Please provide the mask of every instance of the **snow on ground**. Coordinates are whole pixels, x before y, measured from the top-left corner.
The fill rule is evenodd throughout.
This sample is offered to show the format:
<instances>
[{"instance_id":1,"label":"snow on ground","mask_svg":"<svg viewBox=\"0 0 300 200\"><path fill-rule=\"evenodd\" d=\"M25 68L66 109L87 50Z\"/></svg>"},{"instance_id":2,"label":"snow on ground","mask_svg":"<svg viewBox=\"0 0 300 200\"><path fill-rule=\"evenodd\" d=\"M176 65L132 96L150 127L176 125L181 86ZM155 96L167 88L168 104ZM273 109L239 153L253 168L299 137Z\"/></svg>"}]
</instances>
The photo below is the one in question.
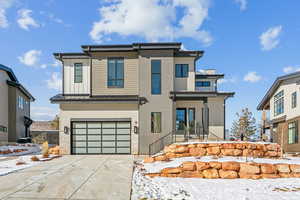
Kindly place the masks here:
<instances>
[{"instance_id":1,"label":"snow on ground","mask_svg":"<svg viewBox=\"0 0 300 200\"><path fill-rule=\"evenodd\" d=\"M9 150L11 151L14 153L6 154L0 154L0 158L2 157L17 156L31 154L40 152L41 150L40 146L36 144L18 144L14 145L10 145L0 146L0 151L5 151ZM27 149L27 151L19 152L13 152L16 149Z\"/></svg>"},{"instance_id":2,"label":"snow on ground","mask_svg":"<svg viewBox=\"0 0 300 200\"><path fill-rule=\"evenodd\" d=\"M35 155L41 160L39 161L32 161L31 159L32 155L24 155L26 156L14 157L11 159L4 160L6 159L4 159L0 160L0 176L6 175L13 172L20 170L37 165L42 163L43 161L50 160L54 157L53 155L49 155L49 158L42 158L42 156L40 155ZM25 162L25 164L19 165L17 165L15 164L19 162Z\"/></svg>"},{"instance_id":3,"label":"snow on ground","mask_svg":"<svg viewBox=\"0 0 300 200\"><path fill-rule=\"evenodd\" d=\"M167 178L159 177L151 178L144 176L145 171L141 165L137 165L134 171L132 183L132 200L148 199L173 200L222 200L226 199L231 200L231 199L238 200L300 200L300 179L294 178L266 179L255 180L245 179L209 179L187 178Z\"/></svg>"},{"instance_id":4,"label":"snow on ground","mask_svg":"<svg viewBox=\"0 0 300 200\"><path fill-rule=\"evenodd\" d=\"M168 162L162 161L158 161L151 163L144 163L144 166L147 173L151 173L160 172L163 168L172 167L178 167L182 162L189 161L194 161L192 162L200 161L207 162L214 161L223 162L230 161L243 162L247 162L247 161L259 163L269 163L273 164L277 163L296 164L300 164L300 157L289 157L281 159L256 158L248 157L249 158L241 157L236 157L226 156L218 158L217 158L213 156L205 156L201 157L184 157L173 159L172 160Z\"/></svg>"}]
</instances>

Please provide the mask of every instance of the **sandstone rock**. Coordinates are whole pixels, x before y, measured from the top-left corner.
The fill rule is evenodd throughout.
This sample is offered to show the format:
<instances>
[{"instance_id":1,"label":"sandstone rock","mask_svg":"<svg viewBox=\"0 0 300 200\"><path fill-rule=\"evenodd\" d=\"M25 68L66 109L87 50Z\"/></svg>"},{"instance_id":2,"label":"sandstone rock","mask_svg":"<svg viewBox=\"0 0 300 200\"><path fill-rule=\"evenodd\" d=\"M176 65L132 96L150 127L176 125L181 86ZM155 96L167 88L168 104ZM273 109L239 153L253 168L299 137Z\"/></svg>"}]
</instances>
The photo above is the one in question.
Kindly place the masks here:
<instances>
[{"instance_id":1,"label":"sandstone rock","mask_svg":"<svg viewBox=\"0 0 300 200\"><path fill-rule=\"evenodd\" d=\"M210 167L216 169L221 169L222 167L222 163L221 162L211 161L213 162L209 162Z\"/></svg>"},{"instance_id":2,"label":"sandstone rock","mask_svg":"<svg viewBox=\"0 0 300 200\"><path fill-rule=\"evenodd\" d=\"M166 147L168 148L166 149L168 152L175 153L177 146L176 144L172 144Z\"/></svg>"},{"instance_id":3,"label":"sandstone rock","mask_svg":"<svg viewBox=\"0 0 300 200\"><path fill-rule=\"evenodd\" d=\"M208 146L208 144L204 143L201 143L197 144L197 147L203 148L207 148Z\"/></svg>"},{"instance_id":4,"label":"sandstone rock","mask_svg":"<svg viewBox=\"0 0 300 200\"><path fill-rule=\"evenodd\" d=\"M277 169L275 165L271 164L261 164L261 173L264 174L275 174L277 173Z\"/></svg>"},{"instance_id":5,"label":"sandstone rock","mask_svg":"<svg viewBox=\"0 0 300 200\"><path fill-rule=\"evenodd\" d=\"M279 173L278 175L282 178L291 178L294 176L292 174L288 173Z\"/></svg>"},{"instance_id":6,"label":"sandstone rock","mask_svg":"<svg viewBox=\"0 0 300 200\"><path fill-rule=\"evenodd\" d=\"M223 169L219 170L219 174L220 178L227 179L233 179L238 178L238 173L236 171L232 171L222 170Z\"/></svg>"},{"instance_id":7,"label":"sandstone rock","mask_svg":"<svg viewBox=\"0 0 300 200\"><path fill-rule=\"evenodd\" d=\"M176 157L187 157L191 156L190 153L177 153Z\"/></svg>"},{"instance_id":8,"label":"sandstone rock","mask_svg":"<svg viewBox=\"0 0 300 200\"><path fill-rule=\"evenodd\" d=\"M222 170L237 171L241 170L240 169L240 163L238 162L222 162Z\"/></svg>"},{"instance_id":9,"label":"sandstone rock","mask_svg":"<svg viewBox=\"0 0 300 200\"><path fill-rule=\"evenodd\" d=\"M234 149L221 149L221 154L225 156L233 156L234 152Z\"/></svg>"},{"instance_id":10,"label":"sandstone rock","mask_svg":"<svg viewBox=\"0 0 300 200\"><path fill-rule=\"evenodd\" d=\"M208 147L220 147L221 144L219 143L210 143L209 142Z\"/></svg>"},{"instance_id":11,"label":"sandstone rock","mask_svg":"<svg viewBox=\"0 0 300 200\"><path fill-rule=\"evenodd\" d=\"M264 144L256 144L256 148L257 150L266 151L266 148Z\"/></svg>"},{"instance_id":12,"label":"sandstone rock","mask_svg":"<svg viewBox=\"0 0 300 200\"><path fill-rule=\"evenodd\" d=\"M275 178L279 178L281 177L277 174L261 174L261 177L264 178L271 178L271 179Z\"/></svg>"},{"instance_id":13,"label":"sandstone rock","mask_svg":"<svg viewBox=\"0 0 300 200\"><path fill-rule=\"evenodd\" d=\"M278 152L274 151L267 151L265 154L265 156L272 157L277 157L278 156Z\"/></svg>"},{"instance_id":14,"label":"sandstone rock","mask_svg":"<svg viewBox=\"0 0 300 200\"><path fill-rule=\"evenodd\" d=\"M219 155L220 153L220 147L216 146L217 147L208 147L207 150L207 155Z\"/></svg>"},{"instance_id":15,"label":"sandstone rock","mask_svg":"<svg viewBox=\"0 0 300 200\"><path fill-rule=\"evenodd\" d=\"M236 145L232 143L225 143L221 145L221 148L226 149L235 149L236 147L235 148Z\"/></svg>"},{"instance_id":16,"label":"sandstone rock","mask_svg":"<svg viewBox=\"0 0 300 200\"><path fill-rule=\"evenodd\" d=\"M252 154L254 158L255 157L263 157L264 156L264 152L261 150L253 150Z\"/></svg>"},{"instance_id":17,"label":"sandstone rock","mask_svg":"<svg viewBox=\"0 0 300 200\"><path fill-rule=\"evenodd\" d=\"M219 177L218 170L214 169L207 169L202 172L204 177L210 179L220 178Z\"/></svg>"},{"instance_id":18,"label":"sandstone rock","mask_svg":"<svg viewBox=\"0 0 300 200\"><path fill-rule=\"evenodd\" d=\"M205 162L199 162L201 161L197 162L196 163L196 167L197 171L201 171L207 169L211 168L210 167L209 163Z\"/></svg>"},{"instance_id":19,"label":"sandstone rock","mask_svg":"<svg viewBox=\"0 0 300 200\"><path fill-rule=\"evenodd\" d=\"M182 169L178 167L177 168L175 167L173 168L164 168L161 172L164 174L178 174L182 172Z\"/></svg>"},{"instance_id":20,"label":"sandstone rock","mask_svg":"<svg viewBox=\"0 0 300 200\"><path fill-rule=\"evenodd\" d=\"M177 154L169 152L165 154L168 159L175 158L177 157Z\"/></svg>"},{"instance_id":21,"label":"sandstone rock","mask_svg":"<svg viewBox=\"0 0 300 200\"><path fill-rule=\"evenodd\" d=\"M253 150L257 149L257 148L256 144L255 144L250 143L246 144L247 149L249 149Z\"/></svg>"},{"instance_id":22,"label":"sandstone rock","mask_svg":"<svg viewBox=\"0 0 300 200\"><path fill-rule=\"evenodd\" d=\"M234 149L233 154L235 156L241 156L243 152L242 150L238 149Z\"/></svg>"},{"instance_id":23,"label":"sandstone rock","mask_svg":"<svg viewBox=\"0 0 300 200\"><path fill-rule=\"evenodd\" d=\"M279 147L279 145L277 144L268 144L270 145L266 145L267 150L270 151L277 151Z\"/></svg>"},{"instance_id":24,"label":"sandstone rock","mask_svg":"<svg viewBox=\"0 0 300 200\"><path fill-rule=\"evenodd\" d=\"M204 178L203 174L201 172L195 171L183 171L182 173L178 174L178 177L187 178Z\"/></svg>"},{"instance_id":25,"label":"sandstone rock","mask_svg":"<svg viewBox=\"0 0 300 200\"><path fill-rule=\"evenodd\" d=\"M190 148L194 148L198 146L195 144L188 144L189 145L186 147Z\"/></svg>"},{"instance_id":26,"label":"sandstone rock","mask_svg":"<svg viewBox=\"0 0 300 200\"><path fill-rule=\"evenodd\" d=\"M252 157L253 155L253 150L249 149L244 149L242 155L242 156L247 157Z\"/></svg>"},{"instance_id":27,"label":"sandstone rock","mask_svg":"<svg viewBox=\"0 0 300 200\"><path fill-rule=\"evenodd\" d=\"M288 164L276 164L276 167L279 173L290 173L290 169Z\"/></svg>"},{"instance_id":28,"label":"sandstone rock","mask_svg":"<svg viewBox=\"0 0 300 200\"><path fill-rule=\"evenodd\" d=\"M155 161L156 160L152 157L147 157L144 159L144 163L151 163Z\"/></svg>"},{"instance_id":29,"label":"sandstone rock","mask_svg":"<svg viewBox=\"0 0 300 200\"><path fill-rule=\"evenodd\" d=\"M165 161L169 159L164 155L160 155L153 158L155 158L155 161Z\"/></svg>"},{"instance_id":30,"label":"sandstone rock","mask_svg":"<svg viewBox=\"0 0 300 200\"><path fill-rule=\"evenodd\" d=\"M190 149L186 146L180 146L176 148L175 152L178 153L187 153L189 150Z\"/></svg>"},{"instance_id":31,"label":"sandstone rock","mask_svg":"<svg viewBox=\"0 0 300 200\"><path fill-rule=\"evenodd\" d=\"M240 173L245 174L259 174L260 172L260 168L258 164L254 163L240 163Z\"/></svg>"},{"instance_id":32,"label":"sandstone rock","mask_svg":"<svg viewBox=\"0 0 300 200\"><path fill-rule=\"evenodd\" d=\"M236 146L236 149L241 149L242 150L246 148L246 144L242 143L238 143L234 146Z\"/></svg>"},{"instance_id":33,"label":"sandstone rock","mask_svg":"<svg viewBox=\"0 0 300 200\"><path fill-rule=\"evenodd\" d=\"M293 173L300 173L300 165L292 164L290 164L290 168Z\"/></svg>"},{"instance_id":34,"label":"sandstone rock","mask_svg":"<svg viewBox=\"0 0 300 200\"><path fill-rule=\"evenodd\" d=\"M249 174L243 173L239 173L239 177L243 179L252 179L256 180L262 178L261 175L255 174Z\"/></svg>"},{"instance_id":35,"label":"sandstone rock","mask_svg":"<svg viewBox=\"0 0 300 200\"><path fill-rule=\"evenodd\" d=\"M291 176L294 178L300 178L300 173L291 173Z\"/></svg>"},{"instance_id":36,"label":"sandstone rock","mask_svg":"<svg viewBox=\"0 0 300 200\"><path fill-rule=\"evenodd\" d=\"M189 151L190 155L193 156L205 156L206 154L206 149L204 148L197 147L195 148L190 148Z\"/></svg>"},{"instance_id":37,"label":"sandstone rock","mask_svg":"<svg viewBox=\"0 0 300 200\"><path fill-rule=\"evenodd\" d=\"M144 175L151 177L150 178L156 177L161 175L160 174L160 173L148 173Z\"/></svg>"},{"instance_id":38,"label":"sandstone rock","mask_svg":"<svg viewBox=\"0 0 300 200\"><path fill-rule=\"evenodd\" d=\"M194 171L196 169L195 164L194 162L188 161L187 162L183 162L182 165L183 172L184 171Z\"/></svg>"}]
</instances>

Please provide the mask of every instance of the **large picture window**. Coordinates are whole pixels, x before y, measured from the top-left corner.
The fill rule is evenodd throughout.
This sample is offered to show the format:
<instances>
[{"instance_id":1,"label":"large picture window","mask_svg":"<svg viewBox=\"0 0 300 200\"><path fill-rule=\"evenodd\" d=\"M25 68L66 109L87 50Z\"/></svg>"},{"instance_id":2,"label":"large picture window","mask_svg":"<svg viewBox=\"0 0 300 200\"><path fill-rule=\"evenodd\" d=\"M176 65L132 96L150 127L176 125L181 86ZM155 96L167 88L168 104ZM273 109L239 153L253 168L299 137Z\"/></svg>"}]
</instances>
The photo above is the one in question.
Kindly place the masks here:
<instances>
[{"instance_id":1,"label":"large picture window","mask_svg":"<svg viewBox=\"0 0 300 200\"><path fill-rule=\"evenodd\" d=\"M292 108L295 108L297 105L297 92L293 92L291 96L292 104Z\"/></svg>"},{"instance_id":2,"label":"large picture window","mask_svg":"<svg viewBox=\"0 0 300 200\"><path fill-rule=\"evenodd\" d=\"M82 71L83 71L82 67L82 63L75 63L74 66L74 83L82 83Z\"/></svg>"},{"instance_id":3,"label":"large picture window","mask_svg":"<svg viewBox=\"0 0 300 200\"><path fill-rule=\"evenodd\" d=\"M151 115L151 133L161 133L161 112L152 112Z\"/></svg>"},{"instance_id":4,"label":"large picture window","mask_svg":"<svg viewBox=\"0 0 300 200\"><path fill-rule=\"evenodd\" d=\"M298 125L297 121L293 122L292 122L288 124L288 144L293 144L298 143Z\"/></svg>"},{"instance_id":5,"label":"large picture window","mask_svg":"<svg viewBox=\"0 0 300 200\"><path fill-rule=\"evenodd\" d=\"M283 90L281 91L274 96L274 116L276 116L280 114L284 113L284 92Z\"/></svg>"},{"instance_id":6,"label":"large picture window","mask_svg":"<svg viewBox=\"0 0 300 200\"><path fill-rule=\"evenodd\" d=\"M124 59L120 58L110 58L112 59L108 59L108 84L107 82L108 87L123 88L124 86Z\"/></svg>"},{"instance_id":7,"label":"large picture window","mask_svg":"<svg viewBox=\"0 0 300 200\"><path fill-rule=\"evenodd\" d=\"M175 76L178 78L188 77L188 75L189 65L187 64L176 64L175 67Z\"/></svg>"},{"instance_id":8,"label":"large picture window","mask_svg":"<svg viewBox=\"0 0 300 200\"><path fill-rule=\"evenodd\" d=\"M151 60L151 93L154 94L161 94L161 60Z\"/></svg>"}]
</instances>

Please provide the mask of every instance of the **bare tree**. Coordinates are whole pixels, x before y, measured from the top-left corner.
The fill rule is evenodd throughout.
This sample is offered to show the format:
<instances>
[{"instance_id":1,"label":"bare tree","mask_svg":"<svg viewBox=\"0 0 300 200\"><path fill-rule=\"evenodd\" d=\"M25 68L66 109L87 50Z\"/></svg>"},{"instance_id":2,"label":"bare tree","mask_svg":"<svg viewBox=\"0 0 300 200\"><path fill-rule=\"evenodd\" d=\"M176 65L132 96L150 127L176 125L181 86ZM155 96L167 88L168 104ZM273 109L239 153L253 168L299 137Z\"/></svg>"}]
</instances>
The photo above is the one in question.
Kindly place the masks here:
<instances>
[{"instance_id":1,"label":"bare tree","mask_svg":"<svg viewBox=\"0 0 300 200\"><path fill-rule=\"evenodd\" d=\"M231 131L234 137L243 140L247 140L249 139L251 135L255 134L257 129L256 125L256 121L254 117L253 116L252 112L250 112L248 108L244 108L240 113L236 113L237 119L238 120L234 121L232 126Z\"/></svg>"}]
</instances>

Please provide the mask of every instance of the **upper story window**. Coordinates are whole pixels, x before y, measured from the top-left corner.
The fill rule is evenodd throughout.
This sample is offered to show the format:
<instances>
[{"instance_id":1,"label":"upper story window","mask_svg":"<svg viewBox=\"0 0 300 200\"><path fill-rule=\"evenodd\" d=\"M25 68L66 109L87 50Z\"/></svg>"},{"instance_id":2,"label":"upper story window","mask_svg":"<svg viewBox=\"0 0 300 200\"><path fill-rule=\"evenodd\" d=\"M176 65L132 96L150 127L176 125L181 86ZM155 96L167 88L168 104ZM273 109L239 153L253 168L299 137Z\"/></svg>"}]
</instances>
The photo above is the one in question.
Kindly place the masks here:
<instances>
[{"instance_id":1,"label":"upper story window","mask_svg":"<svg viewBox=\"0 0 300 200\"><path fill-rule=\"evenodd\" d=\"M211 86L211 82L209 81L196 81L196 87L210 87Z\"/></svg>"},{"instance_id":2,"label":"upper story window","mask_svg":"<svg viewBox=\"0 0 300 200\"><path fill-rule=\"evenodd\" d=\"M283 113L284 111L284 92L283 90L279 92L274 96L274 116L276 116Z\"/></svg>"},{"instance_id":3,"label":"upper story window","mask_svg":"<svg viewBox=\"0 0 300 200\"><path fill-rule=\"evenodd\" d=\"M175 76L178 78L188 77L189 65L187 64L176 64L175 67Z\"/></svg>"},{"instance_id":4,"label":"upper story window","mask_svg":"<svg viewBox=\"0 0 300 200\"><path fill-rule=\"evenodd\" d=\"M107 83L108 87L115 88L123 88L124 86L124 59L122 58L112 58L108 59L108 79Z\"/></svg>"},{"instance_id":5,"label":"upper story window","mask_svg":"<svg viewBox=\"0 0 300 200\"><path fill-rule=\"evenodd\" d=\"M161 94L161 60L151 60L151 93L154 94Z\"/></svg>"},{"instance_id":6,"label":"upper story window","mask_svg":"<svg viewBox=\"0 0 300 200\"><path fill-rule=\"evenodd\" d=\"M293 144L298 143L298 121L295 121L288 124L288 144Z\"/></svg>"},{"instance_id":7,"label":"upper story window","mask_svg":"<svg viewBox=\"0 0 300 200\"><path fill-rule=\"evenodd\" d=\"M82 73L83 71L82 67L82 63L75 63L74 66L74 83L82 83L82 77L83 73Z\"/></svg>"},{"instance_id":8,"label":"upper story window","mask_svg":"<svg viewBox=\"0 0 300 200\"><path fill-rule=\"evenodd\" d=\"M17 100L17 104L19 109L24 109L24 105L26 104L26 100L21 96L18 96Z\"/></svg>"},{"instance_id":9,"label":"upper story window","mask_svg":"<svg viewBox=\"0 0 300 200\"><path fill-rule=\"evenodd\" d=\"M297 92L293 92L291 96L291 97L292 106L291 104L292 108L295 108L297 105Z\"/></svg>"}]
</instances>

